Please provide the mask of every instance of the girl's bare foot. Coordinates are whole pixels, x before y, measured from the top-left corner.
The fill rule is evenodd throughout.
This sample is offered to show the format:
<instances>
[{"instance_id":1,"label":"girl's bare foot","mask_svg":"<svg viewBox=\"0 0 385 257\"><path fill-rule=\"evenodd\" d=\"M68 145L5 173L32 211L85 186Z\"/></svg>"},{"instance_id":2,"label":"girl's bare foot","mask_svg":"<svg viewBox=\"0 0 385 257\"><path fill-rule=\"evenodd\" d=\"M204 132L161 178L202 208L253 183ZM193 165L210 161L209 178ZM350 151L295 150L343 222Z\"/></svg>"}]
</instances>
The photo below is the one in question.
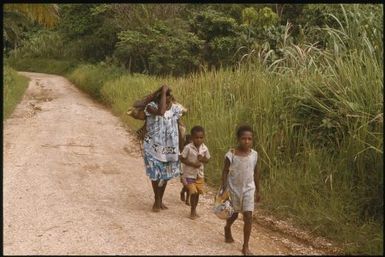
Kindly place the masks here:
<instances>
[{"instance_id":1,"label":"girl's bare foot","mask_svg":"<svg viewBox=\"0 0 385 257\"><path fill-rule=\"evenodd\" d=\"M225 242L228 243L233 243L234 241L233 236L232 238L231 230L230 228L226 228L226 226L224 227L225 237Z\"/></svg>"},{"instance_id":2,"label":"girl's bare foot","mask_svg":"<svg viewBox=\"0 0 385 257\"><path fill-rule=\"evenodd\" d=\"M189 206L190 206L190 203L187 199L185 203L185 204Z\"/></svg>"},{"instance_id":3,"label":"girl's bare foot","mask_svg":"<svg viewBox=\"0 0 385 257\"><path fill-rule=\"evenodd\" d=\"M181 201L183 201L184 203L185 199L185 194L186 193L182 192L181 191L180 196Z\"/></svg>"},{"instance_id":4,"label":"girl's bare foot","mask_svg":"<svg viewBox=\"0 0 385 257\"><path fill-rule=\"evenodd\" d=\"M161 202L161 207L159 207L163 210L168 209L168 207L162 203Z\"/></svg>"},{"instance_id":5,"label":"girl's bare foot","mask_svg":"<svg viewBox=\"0 0 385 257\"><path fill-rule=\"evenodd\" d=\"M242 249L242 253L247 256L253 256L253 254L249 249L248 247L243 247Z\"/></svg>"}]
</instances>

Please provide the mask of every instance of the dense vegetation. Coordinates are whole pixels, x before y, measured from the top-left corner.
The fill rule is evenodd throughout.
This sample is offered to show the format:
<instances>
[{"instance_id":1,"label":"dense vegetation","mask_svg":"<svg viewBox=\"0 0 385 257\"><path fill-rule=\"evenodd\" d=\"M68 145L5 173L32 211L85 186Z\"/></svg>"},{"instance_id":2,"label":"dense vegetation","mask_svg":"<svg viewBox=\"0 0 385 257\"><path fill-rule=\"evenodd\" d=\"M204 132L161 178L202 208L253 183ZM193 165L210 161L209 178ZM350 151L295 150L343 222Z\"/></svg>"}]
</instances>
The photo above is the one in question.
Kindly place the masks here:
<instances>
[{"instance_id":1,"label":"dense vegetation","mask_svg":"<svg viewBox=\"0 0 385 257\"><path fill-rule=\"evenodd\" d=\"M134 100L164 83L170 84L178 100L190 110L184 119L189 128L199 123L207 129L207 144L213 157L207 168L207 182L212 185L218 185L225 151L235 143L234 135L235 127L242 123L250 123L255 131L255 149L259 152L262 181L262 208L280 217L287 217L316 234L323 235L342 243L347 253L378 254L383 253L383 156L383 11L381 5L288 5L224 4L218 5L188 4L69 4L60 6L60 20L54 29L46 29L35 24L23 25L18 40L6 40L7 63L18 69L64 74L84 91L111 107L113 111L134 128L142 124L125 116L125 112Z\"/></svg>"},{"instance_id":2,"label":"dense vegetation","mask_svg":"<svg viewBox=\"0 0 385 257\"><path fill-rule=\"evenodd\" d=\"M28 80L25 76L20 75L13 69L7 66L3 67L3 100L4 98L3 105L3 120L9 117L11 113L12 113L16 106L21 100L24 93L27 88L28 84Z\"/></svg>"}]
</instances>

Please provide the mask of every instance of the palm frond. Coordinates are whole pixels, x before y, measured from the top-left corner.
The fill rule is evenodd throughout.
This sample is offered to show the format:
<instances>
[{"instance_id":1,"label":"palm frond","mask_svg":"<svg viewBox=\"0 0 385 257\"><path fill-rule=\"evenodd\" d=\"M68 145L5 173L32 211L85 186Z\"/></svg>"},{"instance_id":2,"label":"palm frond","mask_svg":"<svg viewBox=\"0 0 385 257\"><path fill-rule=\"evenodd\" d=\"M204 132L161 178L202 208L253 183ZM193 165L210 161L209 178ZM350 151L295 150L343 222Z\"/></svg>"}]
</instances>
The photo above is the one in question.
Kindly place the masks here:
<instances>
[{"instance_id":1,"label":"palm frond","mask_svg":"<svg viewBox=\"0 0 385 257\"><path fill-rule=\"evenodd\" d=\"M16 12L22 14L44 26L49 27L53 27L58 21L59 15L58 11L59 9L57 4L4 4L4 11L9 12Z\"/></svg>"}]
</instances>

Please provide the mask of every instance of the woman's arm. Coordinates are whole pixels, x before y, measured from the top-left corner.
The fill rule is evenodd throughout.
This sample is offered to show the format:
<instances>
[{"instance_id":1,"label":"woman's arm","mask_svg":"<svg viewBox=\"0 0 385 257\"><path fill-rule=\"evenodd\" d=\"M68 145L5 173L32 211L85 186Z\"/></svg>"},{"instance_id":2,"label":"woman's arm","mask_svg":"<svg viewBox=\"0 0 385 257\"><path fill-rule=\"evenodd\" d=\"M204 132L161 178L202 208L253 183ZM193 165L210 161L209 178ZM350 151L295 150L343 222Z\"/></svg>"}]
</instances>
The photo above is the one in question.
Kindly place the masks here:
<instances>
[{"instance_id":1,"label":"woman's arm","mask_svg":"<svg viewBox=\"0 0 385 257\"><path fill-rule=\"evenodd\" d=\"M168 86L164 85L165 86L162 86L161 96L161 100L160 100L158 108L156 109L150 106L147 106L147 111L152 114L155 115L159 115L163 116L166 111L166 94L169 89Z\"/></svg>"}]
</instances>

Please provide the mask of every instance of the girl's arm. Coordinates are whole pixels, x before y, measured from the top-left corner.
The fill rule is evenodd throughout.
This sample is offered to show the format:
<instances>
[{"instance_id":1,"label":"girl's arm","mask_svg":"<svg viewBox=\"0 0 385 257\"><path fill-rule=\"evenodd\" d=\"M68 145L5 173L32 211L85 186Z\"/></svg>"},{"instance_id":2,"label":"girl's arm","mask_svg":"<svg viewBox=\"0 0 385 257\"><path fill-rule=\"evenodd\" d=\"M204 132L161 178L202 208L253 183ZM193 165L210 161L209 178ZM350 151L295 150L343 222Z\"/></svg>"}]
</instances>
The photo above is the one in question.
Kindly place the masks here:
<instances>
[{"instance_id":1,"label":"girl's arm","mask_svg":"<svg viewBox=\"0 0 385 257\"><path fill-rule=\"evenodd\" d=\"M229 171L230 163L229 159L226 156L225 158L224 167L222 173L222 183L221 188L223 189L223 193L226 188L227 186L227 179Z\"/></svg>"},{"instance_id":2,"label":"girl's arm","mask_svg":"<svg viewBox=\"0 0 385 257\"><path fill-rule=\"evenodd\" d=\"M255 191L255 201L258 202L259 202L260 198L259 189L259 176L258 165L256 165L254 171L254 175Z\"/></svg>"}]
</instances>

